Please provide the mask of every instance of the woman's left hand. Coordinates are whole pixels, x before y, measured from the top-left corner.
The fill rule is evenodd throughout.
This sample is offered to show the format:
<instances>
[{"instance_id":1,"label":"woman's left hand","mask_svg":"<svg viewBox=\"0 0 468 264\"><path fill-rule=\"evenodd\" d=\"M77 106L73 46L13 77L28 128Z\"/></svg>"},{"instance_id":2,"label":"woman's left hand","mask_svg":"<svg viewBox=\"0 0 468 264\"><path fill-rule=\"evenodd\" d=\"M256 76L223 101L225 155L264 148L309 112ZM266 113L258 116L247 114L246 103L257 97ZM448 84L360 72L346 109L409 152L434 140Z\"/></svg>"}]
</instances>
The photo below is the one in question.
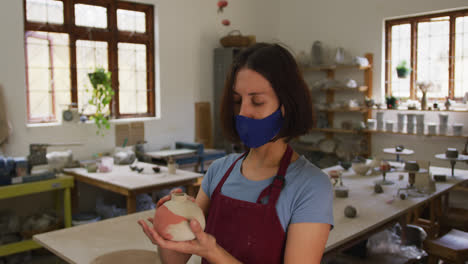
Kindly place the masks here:
<instances>
[{"instance_id":1,"label":"woman's left hand","mask_svg":"<svg viewBox=\"0 0 468 264\"><path fill-rule=\"evenodd\" d=\"M162 237L155 231L153 227L148 226L143 220L137 221L142 227L145 234L149 237L153 244L157 245L162 248L176 251L178 252L197 255L209 260L213 258L213 254L215 254L217 247L216 239L211 235L203 231L198 221L193 218L190 222L190 227L196 238L194 240L186 241L173 241L167 240ZM153 223L153 218L148 218L149 222Z\"/></svg>"}]
</instances>

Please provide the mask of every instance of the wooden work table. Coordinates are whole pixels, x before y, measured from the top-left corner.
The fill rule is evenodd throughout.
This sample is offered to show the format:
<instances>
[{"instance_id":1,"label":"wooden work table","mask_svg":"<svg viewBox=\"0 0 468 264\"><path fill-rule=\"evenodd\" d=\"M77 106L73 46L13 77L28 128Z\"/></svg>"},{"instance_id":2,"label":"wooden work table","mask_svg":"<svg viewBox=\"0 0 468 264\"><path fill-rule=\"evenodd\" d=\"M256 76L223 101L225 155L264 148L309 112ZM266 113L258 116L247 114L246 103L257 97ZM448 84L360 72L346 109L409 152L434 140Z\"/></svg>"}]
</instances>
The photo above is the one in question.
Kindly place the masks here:
<instances>
[{"instance_id":1,"label":"wooden work table","mask_svg":"<svg viewBox=\"0 0 468 264\"><path fill-rule=\"evenodd\" d=\"M422 204L430 202L431 200L439 198L458 185L464 180L468 180L468 170L455 170L455 174L459 176L457 181L450 177L451 171L449 168L436 167L431 166L429 171L433 174L443 174L447 175L447 182L436 182L436 190L434 193L420 197L414 197L408 196L404 201L397 196L398 188L402 188L408 186L408 173L402 172L391 172L386 174L386 179L396 182L392 185L382 185L384 193L378 194L374 193L374 181L382 179L382 175L376 173L365 176L356 175L350 168L348 172L343 173L343 181L345 186L349 188L349 198L334 198L333 204L334 214L334 228L331 232L325 249L326 253L332 253L349 247L359 241L366 238L384 228L397 221L405 221L406 215ZM344 214L344 208L349 205L354 206L357 210L357 218L347 218ZM339 170L341 166L334 166L323 170L326 172L333 170ZM399 180L399 175L404 175L403 180Z\"/></svg>"},{"instance_id":2,"label":"wooden work table","mask_svg":"<svg viewBox=\"0 0 468 264\"><path fill-rule=\"evenodd\" d=\"M395 181L395 185L383 186L384 193L375 194L373 190L374 181L382 178L381 175L356 176L351 169L343 174L343 184L350 189L348 198L334 198L334 211L335 225L329 236L325 250L326 254L338 251L378 231L404 216L416 207L447 192L462 181L448 178L448 182L437 182L435 193L422 197L407 197L404 201L395 196L398 188L407 186L408 173L397 172L387 173L387 179ZM94 258L110 252L129 249L138 249L155 250L155 248L149 241L139 227L136 220L145 219L154 214L154 210L144 212L66 229L34 236L35 240L62 258L71 263L89 264ZM348 204L357 207L357 218L346 218L343 213L344 209ZM434 174L450 174L450 168L431 167L430 171ZM455 174L468 181L468 170L455 170ZM200 263L200 258L192 256L191 263ZM340 168L337 166L325 169L327 171ZM405 175L403 180L399 180L400 173Z\"/></svg>"},{"instance_id":3,"label":"wooden work table","mask_svg":"<svg viewBox=\"0 0 468 264\"><path fill-rule=\"evenodd\" d=\"M145 169L140 173L131 170L129 165L114 165L111 172L101 173L88 173L86 169L82 168L70 169L66 169L64 173L74 176L75 180L81 182L96 186L100 188L124 195L127 199L127 211L129 214L136 212L136 194L149 193L159 190L178 186L191 185L204 175L198 173L177 169L175 174L169 174L166 166L159 166L161 171L156 174L152 168L156 165L142 162L138 162L135 166ZM75 202L78 202L75 197Z\"/></svg>"},{"instance_id":4,"label":"wooden work table","mask_svg":"<svg viewBox=\"0 0 468 264\"><path fill-rule=\"evenodd\" d=\"M100 222L77 226L63 230L59 230L34 236L34 240L61 258L70 263L77 264L90 264L96 258L105 254L122 250L127 250L131 249L156 251L156 246L152 244L143 232L137 221L141 219L146 219L154 216L154 210L150 210L133 214L105 220ZM200 263L200 258L194 255L188 263L191 264ZM151 262L151 264L161 264L158 258L155 262ZM137 264L147 264L145 263L134 263Z\"/></svg>"}]
</instances>

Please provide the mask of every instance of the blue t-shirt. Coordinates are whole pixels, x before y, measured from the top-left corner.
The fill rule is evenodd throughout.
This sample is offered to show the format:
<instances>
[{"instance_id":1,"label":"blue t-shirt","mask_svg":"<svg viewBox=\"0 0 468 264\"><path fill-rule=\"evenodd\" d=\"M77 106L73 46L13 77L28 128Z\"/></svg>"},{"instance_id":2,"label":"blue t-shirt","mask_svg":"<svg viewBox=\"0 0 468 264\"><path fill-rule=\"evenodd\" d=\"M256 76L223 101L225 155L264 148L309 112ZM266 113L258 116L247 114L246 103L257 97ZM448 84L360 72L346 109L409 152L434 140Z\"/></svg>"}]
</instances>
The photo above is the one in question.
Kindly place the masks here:
<instances>
[{"instance_id":1,"label":"blue t-shirt","mask_svg":"<svg viewBox=\"0 0 468 264\"><path fill-rule=\"evenodd\" d=\"M315 223L326 223L333 226L333 207L332 209L333 196L332 187L328 175L323 172L307 160L304 156L300 156L296 161L290 164L287 170L285 178L285 185L279 196L276 206L278 216L284 231L286 231L289 224L306 222ZM241 168L242 160L238 160L231 173L221 189L221 193L226 196L236 199L255 203L263 190L273 182L274 177L259 181L253 181L244 177L241 172ZM204 177L201 186L203 190L211 199L211 195L226 172L232 164L241 154L231 154L213 162Z\"/></svg>"}]
</instances>

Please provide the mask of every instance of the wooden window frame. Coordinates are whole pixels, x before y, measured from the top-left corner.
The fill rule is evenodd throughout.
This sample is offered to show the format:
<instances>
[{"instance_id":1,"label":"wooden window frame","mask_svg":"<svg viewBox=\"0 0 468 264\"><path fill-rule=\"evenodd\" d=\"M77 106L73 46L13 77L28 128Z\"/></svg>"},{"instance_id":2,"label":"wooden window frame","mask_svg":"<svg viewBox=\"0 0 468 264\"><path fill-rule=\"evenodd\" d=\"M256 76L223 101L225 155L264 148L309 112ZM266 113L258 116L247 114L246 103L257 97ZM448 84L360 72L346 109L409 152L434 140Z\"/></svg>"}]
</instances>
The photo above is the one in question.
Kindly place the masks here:
<instances>
[{"instance_id":1,"label":"wooden window frame","mask_svg":"<svg viewBox=\"0 0 468 264\"><path fill-rule=\"evenodd\" d=\"M114 98L111 103L111 116L115 119L124 118L151 117L155 117L155 65L154 60L155 56L154 45L154 9L153 5L113 0L57 0L63 2L64 16L64 25L59 25L55 24L32 22L27 21L26 4L26 0L23 0L24 16L25 52L26 52L26 35L28 31L38 31L54 33L66 33L69 37L70 74L71 90L71 103L76 103L78 106L78 93L76 59L76 40L104 41L108 43L108 68L112 73L111 77L112 87L115 93ZM119 99L118 43L125 43L142 44L146 46L146 59L147 109L147 113L131 114L120 114ZM83 4L106 7L107 11L107 29L79 26L75 25L74 4ZM123 31L117 29L117 9L144 12L145 16L146 29L144 33ZM27 101L28 123L48 122L57 121L52 118L40 119L34 119L31 117L29 101L29 83L26 79ZM26 58L26 78L28 78L28 63Z\"/></svg>"},{"instance_id":2,"label":"wooden window frame","mask_svg":"<svg viewBox=\"0 0 468 264\"><path fill-rule=\"evenodd\" d=\"M417 40L418 42L417 35L418 33L417 24L421 22L427 22L434 18L441 17L449 17L450 22L449 39L449 82L448 86L449 88L447 96L448 97L453 100L460 100L463 98L454 98L455 59L455 22L457 17L468 16L468 9L462 9L460 10L429 14L425 15L408 17L396 19L387 20L385 24L385 95L392 95L392 89L391 85L392 75L391 60L391 43L392 27L396 25L406 24L410 24L411 30L411 48L410 57L411 59L410 66L412 70L410 73L410 99L416 100L417 89L415 86L415 80L417 80ZM442 100L446 98L428 98L431 99Z\"/></svg>"}]
</instances>

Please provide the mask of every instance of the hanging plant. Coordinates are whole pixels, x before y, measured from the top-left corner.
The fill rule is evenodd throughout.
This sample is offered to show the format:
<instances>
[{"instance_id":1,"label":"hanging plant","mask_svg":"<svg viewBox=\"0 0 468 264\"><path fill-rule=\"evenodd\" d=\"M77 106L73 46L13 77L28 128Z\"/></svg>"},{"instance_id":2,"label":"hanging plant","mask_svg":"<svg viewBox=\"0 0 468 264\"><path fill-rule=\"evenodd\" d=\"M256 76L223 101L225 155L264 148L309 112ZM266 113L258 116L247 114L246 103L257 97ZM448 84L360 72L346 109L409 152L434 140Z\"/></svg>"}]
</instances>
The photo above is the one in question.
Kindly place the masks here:
<instances>
[{"instance_id":1,"label":"hanging plant","mask_svg":"<svg viewBox=\"0 0 468 264\"><path fill-rule=\"evenodd\" d=\"M95 123L98 129L96 134L100 135L104 135L103 129L110 129L109 117L110 119L110 103L113 98L114 92L111 85L111 73L102 68L97 68L94 72L88 74L89 79L93 87L92 96L88 103L96 107L96 112L92 115L90 117Z\"/></svg>"},{"instance_id":2,"label":"hanging plant","mask_svg":"<svg viewBox=\"0 0 468 264\"><path fill-rule=\"evenodd\" d=\"M411 70L411 68L407 67L407 63L406 60L404 60L400 62L396 68L397 74L399 78L406 78L410 72Z\"/></svg>"}]
</instances>

